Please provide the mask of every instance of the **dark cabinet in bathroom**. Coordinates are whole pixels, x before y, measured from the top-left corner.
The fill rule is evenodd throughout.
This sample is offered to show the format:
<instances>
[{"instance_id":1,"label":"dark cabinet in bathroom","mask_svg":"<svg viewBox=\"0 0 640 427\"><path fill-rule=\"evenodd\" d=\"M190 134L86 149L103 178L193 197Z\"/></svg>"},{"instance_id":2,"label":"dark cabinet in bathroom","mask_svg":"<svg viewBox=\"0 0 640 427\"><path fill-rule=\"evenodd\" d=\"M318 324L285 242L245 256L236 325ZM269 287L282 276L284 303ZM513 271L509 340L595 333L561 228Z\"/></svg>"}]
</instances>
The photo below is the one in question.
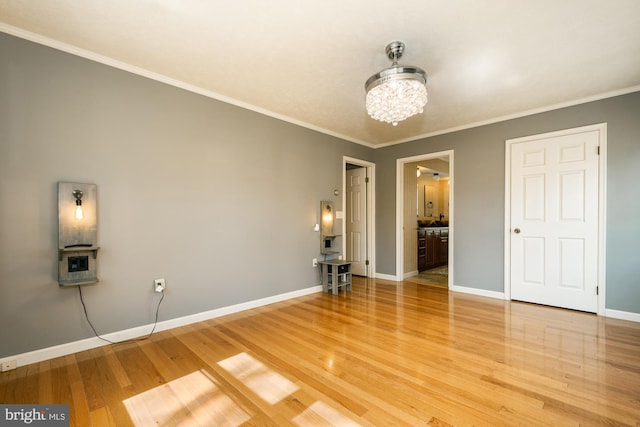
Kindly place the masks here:
<instances>
[{"instance_id":1,"label":"dark cabinet in bathroom","mask_svg":"<svg viewBox=\"0 0 640 427\"><path fill-rule=\"evenodd\" d=\"M418 243L417 252L418 270L422 271L448 264L448 238L449 232L447 227L424 227L418 229Z\"/></svg>"}]
</instances>

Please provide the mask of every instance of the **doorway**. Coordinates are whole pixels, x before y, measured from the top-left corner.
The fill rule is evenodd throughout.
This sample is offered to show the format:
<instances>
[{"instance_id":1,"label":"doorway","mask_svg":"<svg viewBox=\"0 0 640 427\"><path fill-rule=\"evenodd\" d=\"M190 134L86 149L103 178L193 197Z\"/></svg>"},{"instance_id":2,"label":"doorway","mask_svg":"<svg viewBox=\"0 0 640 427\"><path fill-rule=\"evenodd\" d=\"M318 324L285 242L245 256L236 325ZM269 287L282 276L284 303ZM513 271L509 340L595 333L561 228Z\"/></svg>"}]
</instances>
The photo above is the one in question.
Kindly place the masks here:
<instances>
[{"instance_id":1,"label":"doorway","mask_svg":"<svg viewBox=\"0 0 640 427\"><path fill-rule=\"evenodd\" d=\"M454 188L454 150L438 152L405 158L397 159L396 201L396 280L400 281L409 278L419 278L422 273L432 274L431 280L443 275L446 277L431 281L451 288L453 284L453 260L454 206L453 200Z\"/></svg>"},{"instance_id":2,"label":"doorway","mask_svg":"<svg viewBox=\"0 0 640 427\"><path fill-rule=\"evenodd\" d=\"M375 256L374 252L375 242L374 232L375 228L374 218L375 206L374 196L375 192L375 164L365 161L345 156L343 160L343 197L344 217L342 231L343 252L351 264L353 274L366 277L375 277Z\"/></svg>"}]
</instances>

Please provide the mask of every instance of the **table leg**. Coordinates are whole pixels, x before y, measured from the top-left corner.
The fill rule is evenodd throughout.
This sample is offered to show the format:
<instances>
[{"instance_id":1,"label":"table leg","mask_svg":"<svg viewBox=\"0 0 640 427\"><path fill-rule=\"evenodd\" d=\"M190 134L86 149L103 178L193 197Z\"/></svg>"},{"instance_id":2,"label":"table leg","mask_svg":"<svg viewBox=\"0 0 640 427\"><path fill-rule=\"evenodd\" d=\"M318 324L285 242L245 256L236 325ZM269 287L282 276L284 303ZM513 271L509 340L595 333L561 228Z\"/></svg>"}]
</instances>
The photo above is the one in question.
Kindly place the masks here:
<instances>
[{"instance_id":1,"label":"table leg","mask_svg":"<svg viewBox=\"0 0 640 427\"><path fill-rule=\"evenodd\" d=\"M337 266L333 266L332 271L332 290L333 294L337 295L338 293L338 279L339 281L338 272L338 268Z\"/></svg>"}]
</instances>

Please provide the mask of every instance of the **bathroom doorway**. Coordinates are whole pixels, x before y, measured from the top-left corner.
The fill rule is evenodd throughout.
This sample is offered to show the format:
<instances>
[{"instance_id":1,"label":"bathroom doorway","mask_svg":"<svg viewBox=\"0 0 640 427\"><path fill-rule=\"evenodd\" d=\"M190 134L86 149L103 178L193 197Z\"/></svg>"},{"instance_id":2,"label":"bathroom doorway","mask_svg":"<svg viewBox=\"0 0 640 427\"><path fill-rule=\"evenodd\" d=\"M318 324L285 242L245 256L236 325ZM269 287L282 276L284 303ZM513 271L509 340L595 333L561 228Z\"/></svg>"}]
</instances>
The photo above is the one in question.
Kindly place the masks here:
<instances>
[{"instance_id":1,"label":"bathroom doorway","mask_svg":"<svg viewBox=\"0 0 640 427\"><path fill-rule=\"evenodd\" d=\"M451 287L453 283L453 229L454 225L453 200L453 150L410 157L397 160L396 223L396 244L397 249L396 270L396 280L409 280L420 283Z\"/></svg>"}]
</instances>

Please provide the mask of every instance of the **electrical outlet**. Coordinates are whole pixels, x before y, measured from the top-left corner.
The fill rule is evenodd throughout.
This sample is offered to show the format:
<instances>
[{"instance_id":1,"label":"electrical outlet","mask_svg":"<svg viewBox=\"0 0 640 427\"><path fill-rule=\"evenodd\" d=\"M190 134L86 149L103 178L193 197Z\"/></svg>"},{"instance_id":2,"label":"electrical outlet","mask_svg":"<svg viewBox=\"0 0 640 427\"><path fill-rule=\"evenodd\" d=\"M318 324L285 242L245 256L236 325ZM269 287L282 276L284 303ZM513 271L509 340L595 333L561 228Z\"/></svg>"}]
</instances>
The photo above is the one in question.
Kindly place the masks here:
<instances>
[{"instance_id":1,"label":"electrical outlet","mask_svg":"<svg viewBox=\"0 0 640 427\"><path fill-rule=\"evenodd\" d=\"M166 285L164 277L159 279L155 279L154 282L154 291L158 293L162 293L166 289Z\"/></svg>"},{"instance_id":2,"label":"electrical outlet","mask_svg":"<svg viewBox=\"0 0 640 427\"><path fill-rule=\"evenodd\" d=\"M312 261L312 265L313 267L317 267L318 263L318 259L317 258L313 258Z\"/></svg>"},{"instance_id":3,"label":"electrical outlet","mask_svg":"<svg viewBox=\"0 0 640 427\"><path fill-rule=\"evenodd\" d=\"M8 360L1 363L1 372L4 372L16 369L17 367L17 360Z\"/></svg>"}]
</instances>

